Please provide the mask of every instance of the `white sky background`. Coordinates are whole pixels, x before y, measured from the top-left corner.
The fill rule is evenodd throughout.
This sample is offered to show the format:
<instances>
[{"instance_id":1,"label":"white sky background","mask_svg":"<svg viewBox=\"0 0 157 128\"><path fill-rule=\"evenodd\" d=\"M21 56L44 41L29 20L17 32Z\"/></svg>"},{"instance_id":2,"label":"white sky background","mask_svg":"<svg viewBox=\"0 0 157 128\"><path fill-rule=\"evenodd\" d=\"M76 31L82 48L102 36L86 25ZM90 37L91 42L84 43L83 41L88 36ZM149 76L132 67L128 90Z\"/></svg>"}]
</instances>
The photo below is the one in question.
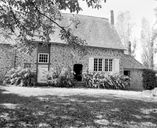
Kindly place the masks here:
<instances>
[{"instance_id":1,"label":"white sky background","mask_svg":"<svg viewBox=\"0 0 157 128\"><path fill-rule=\"evenodd\" d=\"M129 11L131 15L131 18L135 24L134 32L138 39L139 39L136 52L136 59L140 61L141 61L141 51L142 51L140 39L140 35L141 21L144 16L148 21L149 21L151 25L153 25L155 21L157 18L156 18L154 9L157 7L157 1L153 0L107 0L107 2L106 3L102 3L102 8L98 10L96 9L89 8L87 7L85 2L81 2L81 7L84 9L79 14L95 16L100 17L110 18L110 10L114 10L115 17L115 21L116 20L118 13L121 12Z\"/></svg>"}]
</instances>

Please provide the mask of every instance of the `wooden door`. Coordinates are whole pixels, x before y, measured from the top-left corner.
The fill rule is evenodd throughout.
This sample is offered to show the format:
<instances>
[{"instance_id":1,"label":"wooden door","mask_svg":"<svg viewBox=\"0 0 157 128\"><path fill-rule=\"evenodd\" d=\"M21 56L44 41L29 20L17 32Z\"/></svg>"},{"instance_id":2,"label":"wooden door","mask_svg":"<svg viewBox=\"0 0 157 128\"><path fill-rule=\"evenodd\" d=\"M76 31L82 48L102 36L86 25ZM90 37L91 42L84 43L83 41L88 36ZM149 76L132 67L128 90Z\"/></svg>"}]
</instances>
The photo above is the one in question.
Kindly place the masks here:
<instances>
[{"instance_id":1,"label":"wooden door","mask_svg":"<svg viewBox=\"0 0 157 128\"><path fill-rule=\"evenodd\" d=\"M48 65L38 65L38 73L37 77L38 75L37 82L40 83L47 83L47 79L48 69Z\"/></svg>"}]
</instances>

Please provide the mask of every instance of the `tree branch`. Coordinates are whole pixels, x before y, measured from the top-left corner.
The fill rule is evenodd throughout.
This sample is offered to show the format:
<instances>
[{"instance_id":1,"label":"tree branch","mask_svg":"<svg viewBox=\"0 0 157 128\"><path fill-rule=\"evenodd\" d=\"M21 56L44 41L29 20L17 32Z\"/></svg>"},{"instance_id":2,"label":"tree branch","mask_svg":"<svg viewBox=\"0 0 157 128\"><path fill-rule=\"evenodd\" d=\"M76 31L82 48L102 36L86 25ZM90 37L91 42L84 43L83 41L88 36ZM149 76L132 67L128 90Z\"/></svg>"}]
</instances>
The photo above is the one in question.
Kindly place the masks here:
<instances>
[{"instance_id":1,"label":"tree branch","mask_svg":"<svg viewBox=\"0 0 157 128\"><path fill-rule=\"evenodd\" d=\"M35 7L37 12L41 15L45 17L55 24L60 28L65 31L66 31L64 27L60 25L49 17L40 11L36 5L34 4L36 3L33 3L34 7Z\"/></svg>"}]
</instances>

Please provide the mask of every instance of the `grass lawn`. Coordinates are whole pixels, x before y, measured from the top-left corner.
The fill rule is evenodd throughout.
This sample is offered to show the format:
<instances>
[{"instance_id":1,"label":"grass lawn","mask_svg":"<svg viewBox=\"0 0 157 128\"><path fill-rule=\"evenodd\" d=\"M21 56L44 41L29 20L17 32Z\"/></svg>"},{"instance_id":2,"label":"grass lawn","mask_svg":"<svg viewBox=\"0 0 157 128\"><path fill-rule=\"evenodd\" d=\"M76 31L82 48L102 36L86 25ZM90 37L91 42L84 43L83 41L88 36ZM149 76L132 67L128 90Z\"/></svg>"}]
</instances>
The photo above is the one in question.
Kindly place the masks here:
<instances>
[{"instance_id":1,"label":"grass lawn","mask_svg":"<svg viewBox=\"0 0 157 128\"><path fill-rule=\"evenodd\" d=\"M126 91L115 91L111 90L91 89L76 89L54 88L37 88L15 87L6 87L0 86L0 128L157 128L157 102L156 97L152 97L147 95L149 93Z\"/></svg>"}]
</instances>

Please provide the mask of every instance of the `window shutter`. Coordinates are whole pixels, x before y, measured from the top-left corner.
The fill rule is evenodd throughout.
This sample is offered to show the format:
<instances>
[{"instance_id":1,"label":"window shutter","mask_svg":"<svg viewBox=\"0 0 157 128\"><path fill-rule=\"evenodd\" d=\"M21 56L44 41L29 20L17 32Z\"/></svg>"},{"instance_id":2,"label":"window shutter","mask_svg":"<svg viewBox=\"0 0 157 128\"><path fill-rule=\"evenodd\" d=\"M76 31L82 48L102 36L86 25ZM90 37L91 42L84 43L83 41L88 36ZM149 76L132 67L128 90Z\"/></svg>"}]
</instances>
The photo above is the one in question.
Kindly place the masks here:
<instances>
[{"instance_id":1,"label":"window shutter","mask_svg":"<svg viewBox=\"0 0 157 128\"><path fill-rule=\"evenodd\" d=\"M89 72L93 72L94 70L94 59L95 58L91 57L89 59Z\"/></svg>"},{"instance_id":2,"label":"window shutter","mask_svg":"<svg viewBox=\"0 0 157 128\"><path fill-rule=\"evenodd\" d=\"M115 73L119 73L120 72L120 68L119 64L120 66L119 61L120 63L119 59L114 59L114 64L113 68L114 68L113 72Z\"/></svg>"}]
</instances>

